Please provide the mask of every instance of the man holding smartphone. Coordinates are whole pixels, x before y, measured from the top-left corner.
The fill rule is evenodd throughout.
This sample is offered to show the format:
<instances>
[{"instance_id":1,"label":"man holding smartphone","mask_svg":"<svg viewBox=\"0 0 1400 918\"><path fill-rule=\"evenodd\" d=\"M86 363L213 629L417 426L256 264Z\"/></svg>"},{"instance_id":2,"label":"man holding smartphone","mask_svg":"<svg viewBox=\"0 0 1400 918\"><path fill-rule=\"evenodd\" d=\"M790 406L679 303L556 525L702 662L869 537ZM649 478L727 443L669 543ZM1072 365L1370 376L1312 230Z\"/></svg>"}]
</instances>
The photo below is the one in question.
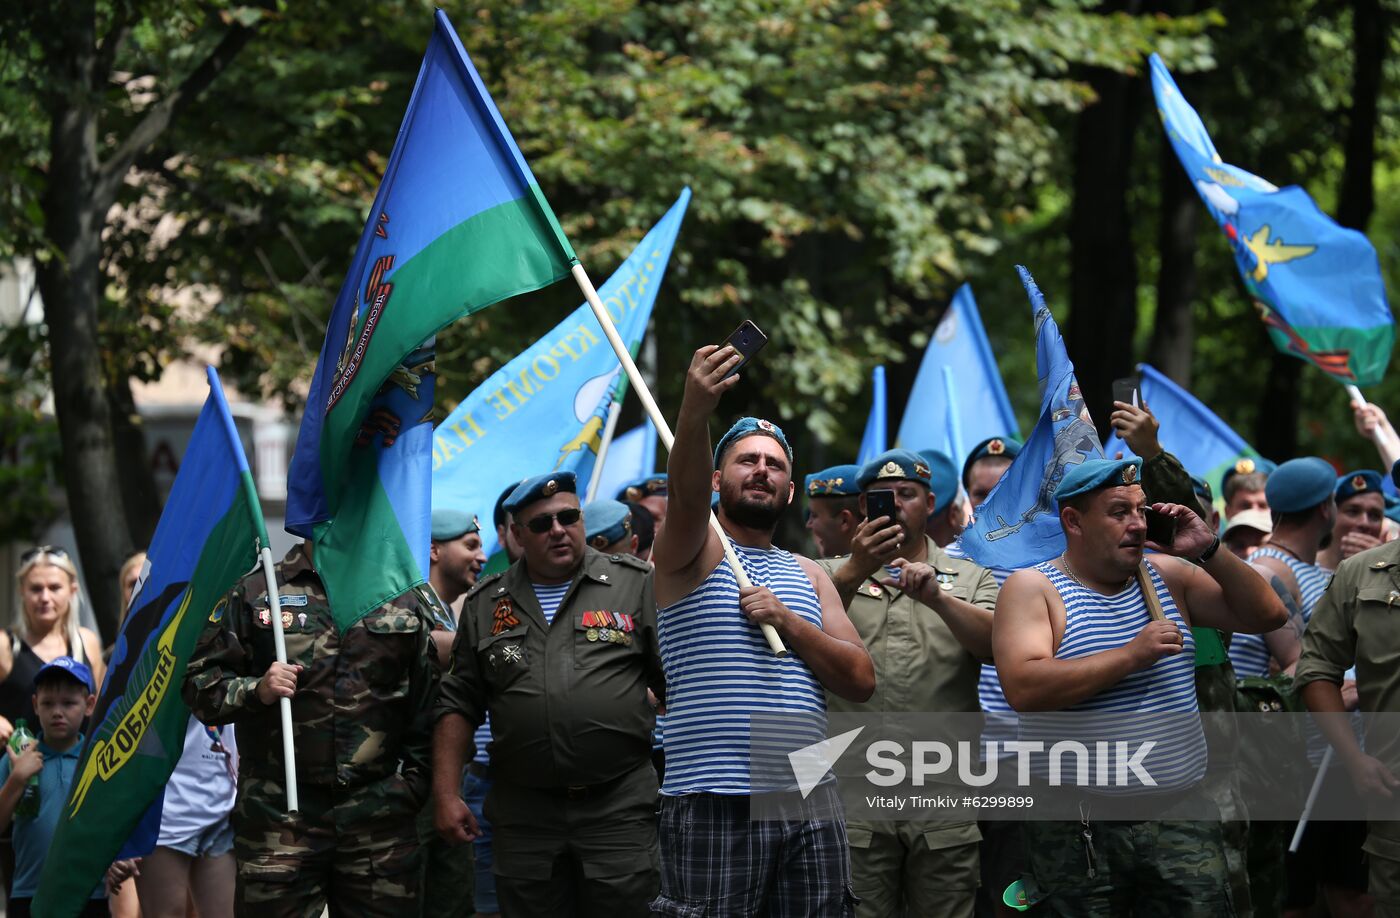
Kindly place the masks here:
<instances>
[{"instance_id":1,"label":"man holding smartphone","mask_svg":"<svg viewBox=\"0 0 1400 918\"><path fill-rule=\"evenodd\" d=\"M866 521L858 528L849 557L818 561L829 572L847 612L876 664L876 693L869 701L860 704L829 695L829 710L856 712L978 712L979 663L991 657L992 614L998 590L992 573L969 560L953 558L926 535L926 524L940 497L930 488L932 469L919 454L897 448L884 453L862 467L857 479ZM906 915L972 916L979 879L979 829L975 821L941 821L867 822L852 820L848 823L853 869L853 887L862 901L856 911L862 917Z\"/></svg>"}]
</instances>

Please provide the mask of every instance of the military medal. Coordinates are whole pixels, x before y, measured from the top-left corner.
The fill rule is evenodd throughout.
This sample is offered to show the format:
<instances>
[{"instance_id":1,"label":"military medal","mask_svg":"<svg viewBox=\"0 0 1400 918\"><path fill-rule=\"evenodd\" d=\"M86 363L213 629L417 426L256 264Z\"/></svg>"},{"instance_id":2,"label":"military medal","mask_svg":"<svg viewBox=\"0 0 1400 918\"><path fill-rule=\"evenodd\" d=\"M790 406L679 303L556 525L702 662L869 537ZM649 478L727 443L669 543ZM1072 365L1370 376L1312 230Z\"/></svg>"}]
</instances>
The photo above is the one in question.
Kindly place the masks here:
<instances>
[{"instance_id":1,"label":"military medal","mask_svg":"<svg viewBox=\"0 0 1400 918\"><path fill-rule=\"evenodd\" d=\"M612 642L612 631L608 628L600 628L598 633L600 641L608 642Z\"/></svg>"},{"instance_id":2,"label":"military medal","mask_svg":"<svg viewBox=\"0 0 1400 918\"><path fill-rule=\"evenodd\" d=\"M297 617L299 626L305 628L307 619L307 615L303 612L304 613L299 613Z\"/></svg>"},{"instance_id":3,"label":"military medal","mask_svg":"<svg viewBox=\"0 0 1400 918\"><path fill-rule=\"evenodd\" d=\"M510 597L502 597L496 604L493 611L493 622L491 634L497 635L521 624L514 612Z\"/></svg>"},{"instance_id":4,"label":"military medal","mask_svg":"<svg viewBox=\"0 0 1400 918\"><path fill-rule=\"evenodd\" d=\"M291 627L293 620L293 615L290 610L282 609L280 617L283 630Z\"/></svg>"},{"instance_id":5,"label":"military medal","mask_svg":"<svg viewBox=\"0 0 1400 918\"><path fill-rule=\"evenodd\" d=\"M874 597L878 597L882 596L882 589L876 584L871 584L869 587L869 594Z\"/></svg>"},{"instance_id":6,"label":"military medal","mask_svg":"<svg viewBox=\"0 0 1400 918\"><path fill-rule=\"evenodd\" d=\"M599 633L597 628L591 627L587 629L585 636L587 641L596 643L599 639Z\"/></svg>"},{"instance_id":7,"label":"military medal","mask_svg":"<svg viewBox=\"0 0 1400 918\"><path fill-rule=\"evenodd\" d=\"M522 655L521 648L516 645L510 645L503 648L502 655L505 662L517 663L522 661Z\"/></svg>"},{"instance_id":8,"label":"military medal","mask_svg":"<svg viewBox=\"0 0 1400 918\"><path fill-rule=\"evenodd\" d=\"M270 610L265 608L257 609L257 617L259 624L266 626L271 626L271 617Z\"/></svg>"}]
</instances>

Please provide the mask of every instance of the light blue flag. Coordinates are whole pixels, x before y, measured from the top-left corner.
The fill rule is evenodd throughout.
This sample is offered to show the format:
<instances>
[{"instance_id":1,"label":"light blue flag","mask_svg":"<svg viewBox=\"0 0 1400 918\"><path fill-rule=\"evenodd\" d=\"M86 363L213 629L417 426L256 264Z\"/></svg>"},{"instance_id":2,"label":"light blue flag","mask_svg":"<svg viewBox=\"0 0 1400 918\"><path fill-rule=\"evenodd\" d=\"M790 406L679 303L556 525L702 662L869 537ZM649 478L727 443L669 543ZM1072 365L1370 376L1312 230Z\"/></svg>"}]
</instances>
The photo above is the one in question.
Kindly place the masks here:
<instances>
[{"instance_id":1,"label":"light blue flag","mask_svg":"<svg viewBox=\"0 0 1400 918\"><path fill-rule=\"evenodd\" d=\"M611 499L626 486L653 473L656 469L657 437L655 428L648 417L643 424L623 434L615 436L608 450L594 499Z\"/></svg>"},{"instance_id":2,"label":"light blue flag","mask_svg":"<svg viewBox=\"0 0 1400 918\"><path fill-rule=\"evenodd\" d=\"M1158 54L1150 58L1152 85L1162 123L1176 154L1211 214L1227 236L1245 286L1259 309L1276 348L1308 361L1344 383L1368 386L1382 379L1394 343L1394 325L1375 249L1363 233L1342 227L1321 211L1304 190L1295 186L1280 189L1254 174L1222 160L1199 116L1182 95Z\"/></svg>"},{"instance_id":3,"label":"light blue flag","mask_svg":"<svg viewBox=\"0 0 1400 918\"><path fill-rule=\"evenodd\" d=\"M887 434L887 402L885 372L884 366L876 366L872 372L872 400L871 407L856 460L856 465L862 465L886 451L888 439Z\"/></svg>"},{"instance_id":4,"label":"light blue flag","mask_svg":"<svg viewBox=\"0 0 1400 918\"><path fill-rule=\"evenodd\" d=\"M1163 449L1173 454L1190 473L1206 480L1216 495L1220 495L1223 475L1239 458L1260 456L1258 452L1193 395L1147 364L1138 364L1141 377L1139 396L1160 422L1159 442ZM1103 452L1110 458L1120 451L1126 456L1135 455L1114 431L1110 433Z\"/></svg>"},{"instance_id":5,"label":"light blue flag","mask_svg":"<svg viewBox=\"0 0 1400 918\"><path fill-rule=\"evenodd\" d=\"M487 518L505 485L553 470L572 470L584 484L589 480L608 411L622 378L621 367L590 308L585 304L480 385L435 430L433 440L432 507L450 507ZM624 343L633 354L637 353L691 195L688 187L598 292ZM485 525L480 533L488 557L498 549L494 528Z\"/></svg>"},{"instance_id":6,"label":"light blue flag","mask_svg":"<svg viewBox=\"0 0 1400 918\"><path fill-rule=\"evenodd\" d=\"M962 548L976 562L988 568L1018 569L1039 563L1060 554L1066 546L1054 494L1068 467L1104 455L1056 324L1034 280L1024 267L1016 266L1033 308L1037 345L1038 372L1042 387L1041 415L1028 441L986 501L977 509L974 522L962 536Z\"/></svg>"},{"instance_id":7,"label":"light blue flag","mask_svg":"<svg viewBox=\"0 0 1400 918\"><path fill-rule=\"evenodd\" d=\"M965 284L957 290L950 305L933 332L914 383L896 439L896 445L913 450L938 449L961 464L968 446L996 436L1020 438L1020 432L985 332L970 286Z\"/></svg>"}]
</instances>

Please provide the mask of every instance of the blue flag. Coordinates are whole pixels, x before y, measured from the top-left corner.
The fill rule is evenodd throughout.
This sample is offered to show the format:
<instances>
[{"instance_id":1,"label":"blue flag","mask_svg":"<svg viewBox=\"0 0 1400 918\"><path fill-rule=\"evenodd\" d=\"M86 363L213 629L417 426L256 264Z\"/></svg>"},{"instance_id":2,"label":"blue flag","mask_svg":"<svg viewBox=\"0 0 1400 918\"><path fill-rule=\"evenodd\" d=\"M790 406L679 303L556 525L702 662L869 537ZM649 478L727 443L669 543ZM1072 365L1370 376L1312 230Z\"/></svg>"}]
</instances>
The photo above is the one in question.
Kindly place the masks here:
<instances>
[{"instance_id":1,"label":"blue flag","mask_svg":"<svg viewBox=\"0 0 1400 918\"><path fill-rule=\"evenodd\" d=\"M1375 249L1362 233L1341 227L1321 211L1305 191L1295 186L1280 189L1248 171L1222 161L1196 111L1187 103L1158 54L1150 58L1152 84L1161 120L1176 154L1209 211L1227 236L1245 285L1279 350L1310 362L1345 384L1368 385L1378 382L1386 370L1394 339L1394 325Z\"/></svg>"},{"instance_id":2,"label":"blue flag","mask_svg":"<svg viewBox=\"0 0 1400 918\"><path fill-rule=\"evenodd\" d=\"M872 372L872 402L856 461L856 465L863 465L887 450L887 402L885 372L884 366L876 366Z\"/></svg>"},{"instance_id":3,"label":"blue flag","mask_svg":"<svg viewBox=\"0 0 1400 918\"><path fill-rule=\"evenodd\" d=\"M608 411L622 379L621 366L586 303L479 386L435 429L432 453L433 507L451 507L487 518L504 486L553 469L573 471L585 485L590 476ZM690 198L688 187L598 292L624 343L634 355L641 341ZM484 527L481 536L488 556L498 549L494 528Z\"/></svg>"},{"instance_id":4,"label":"blue flag","mask_svg":"<svg viewBox=\"0 0 1400 918\"><path fill-rule=\"evenodd\" d=\"M1064 550L1065 542L1054 494L1068 467L1104 455L1056 324L1034 280L1024 267L1016 266L1033 308L1037 348L1038 373L1042 388L1041 415L1025 446L975 515L974 523L962 534L962 547L971 558L985 567L1011 569L1027 567L1055 557Z\"/></svg>"},{"instance_id":5,"label":"blue flag","mask_svg":"<svg viewBox=\"0 0 1400 918\"><path fill-rule=\"evenodd\" d=\"M70 916L79 912L128 838L134 853L149 853L156 843L163 789L182 754L190 711L181 698L180 688L187 661L205 624L222 616L227 592L256 564L260 547L267 544L266 530L251 473L216 373L208 368L210 393L198 418L148 552L148 556L115 645L67 803L62 808L33 905L33 915Z\"/></svg>"},{"instance_id":6,"label":"blue flag","mask_svg":"<svg viewBox=\"0 0 1400 918\"><path fill-rule=\"evenodd\" d=\"M1140 363L1137 368L1141 375L1139 396L1160 422L1159 442L1163 449L1173 454L1191 474L1201 477L1211 485L1212 493L1219 495L1224 473L1240 458L1260 455L1231 428L1195 397L1149 365ZM1110 433L1103 452L1111 457L1120 451L1126 456L1135 455L1114 431Z\"/></svg>"},{"instance_id":7,"label":"blue flag","mask_svg":"<svg viewBox=\"0 0 1400 918\"><path fill-rule=\"evenodd\" d=\"M938 449L960 464L966 458L966 448L993 436L1020 438L1020 433L969 284L958 288L950 305L933 332L914 383L897 436L897 446L910 449Z\"/></svg>"},{"instance_id":8,"label":"blue flag","mask_svg":"<svg viewBox=\"0 0 1400 918\"><path fill-rule=\"evenodd\" d=\"M625 487L635 481L651 474L656 470L657 434L654 426L648 417L643 424L623 434L615 436L607 452L604 467L593 499L612 499Z\"/></svg>"}]
</instances>

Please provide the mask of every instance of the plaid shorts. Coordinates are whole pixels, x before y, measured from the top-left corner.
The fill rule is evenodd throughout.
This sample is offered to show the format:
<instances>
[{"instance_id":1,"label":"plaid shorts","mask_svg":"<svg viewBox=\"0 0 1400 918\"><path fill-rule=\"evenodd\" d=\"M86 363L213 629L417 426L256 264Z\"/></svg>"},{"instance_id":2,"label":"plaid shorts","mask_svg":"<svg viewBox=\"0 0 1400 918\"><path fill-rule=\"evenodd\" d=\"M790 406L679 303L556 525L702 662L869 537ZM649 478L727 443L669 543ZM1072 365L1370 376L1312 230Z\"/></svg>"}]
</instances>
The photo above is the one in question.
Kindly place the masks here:
<instances>
[{"instance_id":1,"label":"plaid shorts","mask_svg":"<svg viewBox=\"0 0 1400 918\"><path fill-rule=\"evenodd\" d=\"M701 793L660 797L661 894L650 904L652 913L686 918L766 915L775 918L790 916L822 916L851 918L857 900L851 889L850 859L845 824L834 783L818 787L805 802L795 795L781 818L750 820L750 796Z\"/></svg>"}]
</instances>

